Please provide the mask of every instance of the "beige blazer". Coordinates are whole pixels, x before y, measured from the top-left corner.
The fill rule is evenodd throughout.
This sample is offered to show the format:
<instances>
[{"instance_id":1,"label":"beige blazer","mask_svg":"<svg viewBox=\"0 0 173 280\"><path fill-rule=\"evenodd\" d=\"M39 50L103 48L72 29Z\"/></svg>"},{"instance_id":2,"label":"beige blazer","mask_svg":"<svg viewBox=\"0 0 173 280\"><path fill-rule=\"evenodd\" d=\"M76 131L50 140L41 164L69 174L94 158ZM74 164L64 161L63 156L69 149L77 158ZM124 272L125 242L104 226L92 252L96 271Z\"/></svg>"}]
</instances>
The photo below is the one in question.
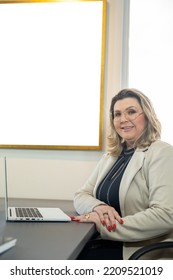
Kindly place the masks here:
<instances>
[{"instance_id":1,"label":"beige blazer","mask_svg":"<svg viewBox=\"0 0 173 280\"><path fill-rule=\"evenodd\" d=\"M158 241L173 240L173 147L170 145L162 141L156 141L150 146L144 149L137 149L127 167L121 181L119 193L120 206L124 224L117 223L116 231L109 232L105 226L101 226L100 234L103 239L109 239L124 242L123 251L123 255L124 259L128 259L131 254L139 248ZM92 211L95 206L100 204L102 202L95 198L97 188L99 184L116 161L118 158L110 156L107 152L101 159L93 172L83 187L76 192L74 199L74 207L79 214L84 214ZM164 257L164 250L161 255L158 256L154 255L153 258L157 259ZM147 256L148 260L152 256Z\"/></svg>"}]
</instances>

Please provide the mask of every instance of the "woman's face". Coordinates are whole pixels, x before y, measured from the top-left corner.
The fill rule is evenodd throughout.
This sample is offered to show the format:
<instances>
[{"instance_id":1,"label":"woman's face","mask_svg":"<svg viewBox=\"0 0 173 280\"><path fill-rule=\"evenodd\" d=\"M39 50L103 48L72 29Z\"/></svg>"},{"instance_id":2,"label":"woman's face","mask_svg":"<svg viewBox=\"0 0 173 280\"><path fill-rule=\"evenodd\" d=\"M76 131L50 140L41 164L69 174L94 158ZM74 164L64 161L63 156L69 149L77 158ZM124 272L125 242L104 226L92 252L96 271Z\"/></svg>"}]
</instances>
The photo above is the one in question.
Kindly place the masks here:
<instances>
[{"instance_id":1,"label":"woman's face","mask_svg":"<svg viewBox=\"0 0 173 280\"><path fill-rule=\"evenodd\" d=\"M129 148L135 147L135 143L137 139L141 136L146 126L146 121L145 116L141 107L137 99L135 98L128 97L117 101L114 106L114 119L113 121L116 132L123 138L126 143L128 149Z\"/></svg>"}]
</instances>

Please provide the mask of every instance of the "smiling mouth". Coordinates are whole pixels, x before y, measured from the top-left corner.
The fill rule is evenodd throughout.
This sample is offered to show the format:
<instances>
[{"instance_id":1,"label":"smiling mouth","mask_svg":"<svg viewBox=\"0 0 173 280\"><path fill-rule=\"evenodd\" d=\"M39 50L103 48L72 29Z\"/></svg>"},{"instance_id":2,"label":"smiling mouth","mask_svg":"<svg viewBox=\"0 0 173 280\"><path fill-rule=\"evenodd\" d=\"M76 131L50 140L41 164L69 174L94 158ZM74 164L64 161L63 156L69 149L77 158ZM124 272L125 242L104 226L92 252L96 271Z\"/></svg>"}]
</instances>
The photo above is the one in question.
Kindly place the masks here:
<instances>
[{"instance_id":1,"label":"smiling mouth","mask_svg":"<svg viewBox=\"0 0 173 280\"><path fill-rule=\"evenodd\" d=\"M125 131L128 131L132 129L133 127L134 126L130 126L126 127L122 127L121 129Z\"/></svg>"}]
</instances>

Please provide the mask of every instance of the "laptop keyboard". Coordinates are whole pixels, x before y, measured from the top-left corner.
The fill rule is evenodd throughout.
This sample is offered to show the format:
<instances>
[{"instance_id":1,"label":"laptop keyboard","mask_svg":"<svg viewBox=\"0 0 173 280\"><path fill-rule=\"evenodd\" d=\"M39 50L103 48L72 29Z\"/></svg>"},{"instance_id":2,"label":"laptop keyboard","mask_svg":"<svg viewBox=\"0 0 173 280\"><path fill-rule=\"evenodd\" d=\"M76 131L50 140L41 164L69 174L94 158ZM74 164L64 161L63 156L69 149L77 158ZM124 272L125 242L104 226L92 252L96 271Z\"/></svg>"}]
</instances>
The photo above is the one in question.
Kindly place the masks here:
<instances>
[{"instance_id":1,"label":"laptop keyboard","mask_svg":"<svg viewBox=\"0 0 173 280\"><path fill-rule=\"evenodd\" d=\"M38 218L38 217L42 218L43 217L37 208L33 208L29 207L31 208L15 208L16 212L16 216L19 217L29 217Z\"/></svg>"}]
</instances>

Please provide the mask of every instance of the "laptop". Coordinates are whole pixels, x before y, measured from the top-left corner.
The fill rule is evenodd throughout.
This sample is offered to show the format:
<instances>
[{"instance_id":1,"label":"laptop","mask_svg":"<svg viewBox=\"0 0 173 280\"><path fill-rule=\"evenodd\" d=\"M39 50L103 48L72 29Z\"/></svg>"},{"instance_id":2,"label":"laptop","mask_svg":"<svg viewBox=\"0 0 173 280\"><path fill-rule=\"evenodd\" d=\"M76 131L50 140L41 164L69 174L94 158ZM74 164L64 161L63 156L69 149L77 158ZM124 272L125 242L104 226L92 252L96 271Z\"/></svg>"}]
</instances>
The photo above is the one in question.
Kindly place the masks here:
<instances>
[{"instance_id":1,"label":"laptop","mask_svg":"<svg viewBox=\"0 0 173 280\"><path fill-rule=\"evenodd\" d=\"M72 220L71 219L64 211L59 208L38 207L37 205L33 207L22 207L18 206L20 207L14 206L16 207L10 207L8 204L9 201L8 196L8 178L7 161L5 156L4 160L5 178L5 204L6 220L9 221L14 221L23 222L21 221L28 222L26 221L33 222L44 221L44 222L48 221L61 222L69 222Z\"/></svg>"}]
</instances>

